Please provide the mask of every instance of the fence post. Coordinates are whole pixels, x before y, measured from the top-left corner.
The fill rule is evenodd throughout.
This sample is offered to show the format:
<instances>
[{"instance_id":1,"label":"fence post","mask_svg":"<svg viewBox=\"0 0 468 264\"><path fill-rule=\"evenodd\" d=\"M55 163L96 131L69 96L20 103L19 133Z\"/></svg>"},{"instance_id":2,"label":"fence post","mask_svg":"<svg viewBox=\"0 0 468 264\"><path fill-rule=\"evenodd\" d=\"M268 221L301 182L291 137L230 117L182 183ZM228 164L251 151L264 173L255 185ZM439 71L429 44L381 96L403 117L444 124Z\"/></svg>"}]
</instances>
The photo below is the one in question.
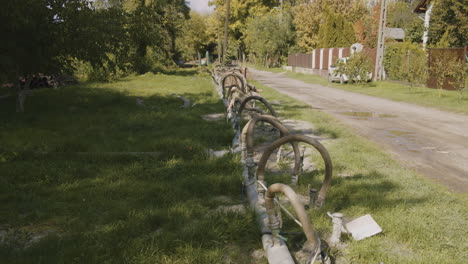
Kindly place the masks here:
<instances>
[{"instance_id":1,"label":"fence post","mask_svg":"<svg viewBox=\"0 0 468 264\"><path fill-rule=\"evenodd\" d=\"M316 50L315 48L312 52L312 69L315 69L316 65L315 66L316 62L315 64L316 54Z\"/></svg>"},{"instance_id":2,"label":"fence post","mask_svg":"<svg viewBox=\"0 0 468 264\"><path fill-rule=\"evenodd\" d=\"M323 67L323 58L324 48L321 48L320 51L320 62L319 69L322 69Z\"/></svg>"}]
</instances>

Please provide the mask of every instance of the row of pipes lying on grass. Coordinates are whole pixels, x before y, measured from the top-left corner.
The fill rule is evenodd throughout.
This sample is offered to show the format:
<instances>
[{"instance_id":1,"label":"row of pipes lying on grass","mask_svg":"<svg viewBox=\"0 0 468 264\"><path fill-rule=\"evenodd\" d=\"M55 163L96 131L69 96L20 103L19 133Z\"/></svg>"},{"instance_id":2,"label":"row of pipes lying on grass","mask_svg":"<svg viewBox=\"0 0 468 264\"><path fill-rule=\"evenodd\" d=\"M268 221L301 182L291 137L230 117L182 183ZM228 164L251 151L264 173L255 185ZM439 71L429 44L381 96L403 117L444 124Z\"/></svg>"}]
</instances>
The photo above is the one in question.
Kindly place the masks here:
<instances>
[{"instance_id":1,"label":"row of pipes lying on grass","mask_svg":"<svg viewBox=\"0 0 468 264\"><path fill-rule=\"evenodd\" d=\"M227 118L230 122L235 132L232 146L233 152L240 152L243 168L243 184L250 206L256 212L262 235L262 242L269 264L284 263L296 263L293 258L280 232L281 226L280 211L275 208L275 204L290 217L303 229L306 239L302 250L308 254L307 263L314 263L320 254L323 263L330 262L326 248L321 241L310 220L303 205L295 191L288 185L277 183L268 186L265 177L265 169L270 156L275 152L281 152L284 145L291 145L294 155L294 169L291 178L291 185L296 185L303 166L304 152L299 150L299 143L304 143L313 147L320 153L325 165L325 175L324 180L319 190L309 189L309 208L320 208L324 203L327 192L331 186L332 170L332 163L328 152L322 144L315 139L304 135L292 134L280 121L276 112L268 101L259 94L255 87L247 82L247 69L234 65L224 66L219 64L214 66L212 73L212 77L216 85L219 95L227 109ZM266 148L257 165L254 159L254 129L257 123L268 123L279 132L279 138ZM283 206L276 197L277 192L285 195L294 209L298 219ZM246 112L250 118L241 130L241 123ZM264 108L257 107L256 103Z\"/></svg>"}]
</instances>

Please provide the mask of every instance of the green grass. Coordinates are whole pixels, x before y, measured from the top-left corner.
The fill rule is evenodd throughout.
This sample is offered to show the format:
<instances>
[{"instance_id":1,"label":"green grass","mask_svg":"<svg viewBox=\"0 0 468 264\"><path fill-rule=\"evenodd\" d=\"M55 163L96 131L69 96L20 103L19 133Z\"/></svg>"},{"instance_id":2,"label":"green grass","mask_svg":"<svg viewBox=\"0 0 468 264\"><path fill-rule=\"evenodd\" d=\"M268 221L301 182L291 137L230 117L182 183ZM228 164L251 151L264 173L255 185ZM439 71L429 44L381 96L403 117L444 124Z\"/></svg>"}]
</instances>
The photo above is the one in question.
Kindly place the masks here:
<instances>
[{"instance_id":1,"label":"green grass","mask_svg":"<svg viewBox=\"0 0 468 264\"><path fill-rule=\"evenodd\" d=\"M241 172L238 158L230 155L220 158L207 157L206 150L228 148L233 136L231 128L224 120L213 122L204 121L200 115L224 111L224 107L215 92L209 76L199 76L196 71L184 70L169 75L159 74L148 74L107 84L91 83L54 90L48 89L38 90L26 100L26 113L20 114L14 113L14 97L0 101L0 233L4 241L0 246L0 263L221 263L230 259L240 263L251 263L250 252L262 246L255 219L252 214L225 213L215 210L219 205L241 204ZM180 108L183 102L171 94L183 95L197 105L189 109ZM49 236L27 248L28 241L32 236L49 232ZM156 152L160 155L125 155L125 152ZM136 97L143 97L145 106L137 106Z\"/></svg>"},{"instance_id":2,"label":"green grass","mask_svg":"<svg viewBox=\"0 0 468 264\"><path fill-rule=\"evenodd\" d=\"M262 94L269 100L280 100L282 105L275 107L281 118L304 120L314 124L316 131L321 137L331 139L323 143L329 151L334 165L334 179L325 206L318 211L309 212L314 225L323 238L331 232L331 224L326 212L342 212L349 220L370 213L383 229L383 233L361 241L355 241L345 236L346 245L344 249L334 251L341 263L422 263L465 263L468 258L468 246L466 242L468 221L467 198L466 194L455 194L408 169L403 168L387 154L374 144L363 138L355 135L347 128L330 115L313 109L309 106L255 81L255 86L263 90ZM318 171L302 175L296 190L307 196L307 185L311 183L318 189L323 173L323 163L317 154L311 157L318 165ZM266 179L270 184L277 181L289 182L289 177L277 177L273 179L274 175L267 175ZM289 220L286 227L294 229L294 225Z\"/></svg>"},{"instance_id":3,"label":"green grass","mask_svg":"<svg viewBox=\"0 0 468 264\"><path fill-rule=\"evenodd\" d=\"M261 237L253 214L221 213L216 210L219 205L241 204L241 171L238 157L229 155L222 158L209 158L205 151L209 148L216 149L228 148L234 134L225 120L214 122L204 121L199 115L225 111L209 78L187 70L167 75L148 74L107 84L92 83L55 90L47 89L36 91L26 102L26 114L14 113L14 98L2 99L0 106L0 231L4 239L0 246L0 263L225 263L231 260L237 263L252 263L250 252L261 247ZM325 212L341 212L351 218L370 213L383 228L383 234L358 242L346 237L347 247L334 253L342 263L464 263L467 258L467 195L454 194L409 170L403 168L373 144L357 136L330 116L255 82L268 100L279 100L283 103L277 108L280 117L305 120L314 123L318 134L334 140L325 141L334 163L334 181L324 208L309 212L313 223L323 238L331 231L331 223ZM297 189L301 194L307 194L307 184L318 186L323 166L315 154L312 158L318 165L319 171L303 174ZM29 247L24 247L30 236L50 231L48 237ZM182 101L171 94L183 95L197 105L189 109L181 109ZM290 247L296 249L302 245L303 236L289 238ZM125 155L124 152L155 152L159 155ZM291 222L286 221L284 231L296 231ZM136 97L144 98L145 107L136 105ZM288 176L275 176L275 181L288 181ZM267 179L271 184L273 175L267 175ZM342 173L349 177L337 177Z\"/></svg>"},{"instance_id":4,"label":"green grass","mask_svg":"<svg viewBox=\"0 0 468 264\"><path fill-rule=\"evenodd\" d=\"M396 101L406 102L453 112L468 114L468 95L465 93L463 98L460 98L460 93L457 91L452 91L432 89L424 87L416 87L410 90L408 85L399 83L386 81L374 82L362 85L354 84L349 84L329 83L326 79L321 76L290 72L286 72L285 76L300 80L309 83L317 84L363 94L384 98ZM253 66L256 69L277 73L286 71L280 68L268 68Z\"/></svg>"}]
</instances>

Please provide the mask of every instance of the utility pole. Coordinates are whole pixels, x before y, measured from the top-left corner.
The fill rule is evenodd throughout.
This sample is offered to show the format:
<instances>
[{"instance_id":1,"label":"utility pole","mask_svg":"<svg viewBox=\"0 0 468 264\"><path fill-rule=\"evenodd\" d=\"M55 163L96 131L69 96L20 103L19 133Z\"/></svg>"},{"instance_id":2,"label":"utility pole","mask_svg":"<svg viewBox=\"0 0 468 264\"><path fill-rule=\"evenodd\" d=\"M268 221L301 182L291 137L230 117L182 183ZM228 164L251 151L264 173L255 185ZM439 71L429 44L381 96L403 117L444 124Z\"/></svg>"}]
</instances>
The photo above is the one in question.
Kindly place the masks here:
<instances>
[{"instance_id":1,"label":"utility pole","mask_svg":"<svg viewBox=\"0 0 468 264\"><path fill-rule=\"evenodd\" d=\"M221 62L222 56L222 47L221 32L221 28L222 26L221 21L221 17L220 12L216 12L217 14L217 22L219 22L219 25L217 25L217 55L218 53L217 61L220 65Z\"/></svg>"},{"instance_id":2,"label":"utility pole","mask_svg":"<svg viewBox=\"0 0 468 264\"><path fill-rule=\"evenodd\" d=\"M230 0L227 0L226 3L226 15L225 26L224 31L225 29L224 36L224 44L223 49L224 47L223 54L223 60L225 63L226 59L226 55L228 47L228 34L230 15Z\"/></svg>"},{"instance_id":3,"label":"utility pole","mask_svg":"<svg viewBox=\"0 0 468 264\"><path fill-rule=\"evenodd\" d=\"M385 45L385 39L386 17L388 2L388 0L381 0L381 4L380 17L379 23L378 40L376 54L376 58L375 69L374 80L382 80L383 78L383 60Z\"/></svg>"}]
</instances>

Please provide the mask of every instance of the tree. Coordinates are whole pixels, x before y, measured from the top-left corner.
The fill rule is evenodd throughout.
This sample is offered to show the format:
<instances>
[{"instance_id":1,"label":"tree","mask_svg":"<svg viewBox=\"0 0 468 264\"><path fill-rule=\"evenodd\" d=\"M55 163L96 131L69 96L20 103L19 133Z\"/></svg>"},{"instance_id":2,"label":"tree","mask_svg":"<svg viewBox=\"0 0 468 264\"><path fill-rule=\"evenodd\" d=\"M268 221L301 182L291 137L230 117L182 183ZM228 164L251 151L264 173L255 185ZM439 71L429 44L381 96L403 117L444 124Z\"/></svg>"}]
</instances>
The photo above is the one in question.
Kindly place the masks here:
<instances>
[{"instance_id":1,"label":"tree","mask_svg":"<svg viewBox=\"0 0 468 264\"><path fill-rule=\"evenodd\" d=\"M123 0L122 6L128 17L126 26L129 37L130 44L132 48L130 56L132 65L134 70L139 73L144 73L151 70L158 63L167 64L176 59L176 52L175 47L176 37L182 32L182 28L185 20L188 19L189 9L186 5L184 0Z\"/></svg>"},{"instance_id":2,"label":"tree","mask_svg":"<svg viewBox=\"0 0 468 264\"><path fill-rule=\"evenodd\" d=\"M365 4L364 1L358 0L345 0L341 1L327 0L316 0L311 3L309 2L295 6L293 9L294 19L294 23L296 30L298 46L304 51L308 51L319 47L320 39L319 32L320 28L326 21L327 13L337 15L341 15L346 23L351 23L351 26L359 20L363 20L369 13ZM347 30L352 29L351 27L347 26Z\"/></svg>"},{"instance_id":3,"label":"tree","mask_svg":"<svg viewBox=\"0 0 468 264\"><path fill-rule=\"evenodd\" d=\"M216 43L216 39L214 35L211 35L208 29L209 17L201 15L195 12L190 12L190 19L185 22L182 35L177 42L178 47L182 52L184 59L194 59L197 55L198 52L202 53L207 50L212 52Z\"/></svg>"},{"instance_id":4,"label":"tree","mask_svg":"<svg viewBox=\"0 0 468 264\"><path fill-rule=\"evenodd\" d=\"M118 40L120 31L116 31L108 24L117 25L119 23L110 23L116 14L110 15L106 12L96 11L90 2L85 0L6 0L0 12L2 39L0 43L1 57L0 63L1 81L6 81L16 85L18 102L17 111L23 111L23 105L25 97L28 92L31 78L36 74L40 73L52 75L72 71L71 63L74 58L88 61L93 64L101 64L108 59L108 53L113 51L120 44L112 44L112 40ZM20 86L18 79L24 78L24 87Z\"/></svg>"},{"instance_id":5,"label":"tree","mask_svg":"<svg viewBox=\"0 0 468 264\"><path fill-rule=\"evenodd\" d=\"M327 12L325 19L325 23L320 27L318 35L319 39L319 44L321 48L340 47L344 47L352 45L355 41L355 35L353 27L351 23L346 21L343 16L339 14L335 14Z\"/></svg>"},{"instance_id":6,"label":"tree","mask_svg":"<svg viewBox=\"0 0 468 264\"><path fill-rule=\"evenodd\" d=\"M423 22L413 11L413 9L410 2L405 1L395 1L389 3L388 7L387 18L387 26L390 27L403 28L405 32L407 39L413 42L420 42L422 38L424 28L423 26Z\"/></svg>"},{"instance_id":7,"label":"tree","mask_svg":"<svg viewBox=\"0 0 468 264\"><path fill-rule=\"evenodd\" d=\"M230 0L230 15L228 31L230 38L234 38L234 42L230 41L229 51L238 50L242 53L245 53L246 49L245 42L248 19L261 16L271 11L271 9L279 4L278 0L252 0L248 1L242 0ZM224 25L226 10L226 0L214 0L210 3L216 6L215 11L213 15L218 21Z\"/></svg>"},{"instance_id":8,"label":"tree","mask_svg":"<svg viewBox=\"0 0 468 264\"><path fill-rule=\"evenodd\" d=\"M182 30L183 23L188 17L188 8L183 0L100 0L96 1L86 0L5 0L0 11L0 29L2 33L2 40L0 44L0 81L14 83L17 87L20 112L29 86L29 80L38 73L50 75L72 72L74 66L80 63L88 65L104 79L115 71L136 71L140 73L153 69L155 64L160 63L168 64L176 57L175 40ZM24 79L24 88L17 83L20 77Z\"/></svg>"},{"instance_id":9,"label":"tree","mask_svg":"<svg viewBox=\"0 0 468 264\"><path fill-rule=\"evenodd\" d=\"M248 23L245 40L247 48L254 60L259 59L259 61L267 67L280 64L283 57L287 56L289 48L293 45L295 34L293 30L292 19L288 13L283 16L283 22L279 25L279 15L265 14L264 16L253 18Z\"/></svg>"},{"instance_id":10,"label":"tree","mask_svg":"<svg viewBox=\"0 0 468 264\"><path fill-rule=\"evenodd\" d=\"M429 30L429 43L433 45L439 42L447 31L448 37L449 47L461 47L467 44L468 28L468 0L438 0L434 3Z\"/></svg>"}]
</instances>

